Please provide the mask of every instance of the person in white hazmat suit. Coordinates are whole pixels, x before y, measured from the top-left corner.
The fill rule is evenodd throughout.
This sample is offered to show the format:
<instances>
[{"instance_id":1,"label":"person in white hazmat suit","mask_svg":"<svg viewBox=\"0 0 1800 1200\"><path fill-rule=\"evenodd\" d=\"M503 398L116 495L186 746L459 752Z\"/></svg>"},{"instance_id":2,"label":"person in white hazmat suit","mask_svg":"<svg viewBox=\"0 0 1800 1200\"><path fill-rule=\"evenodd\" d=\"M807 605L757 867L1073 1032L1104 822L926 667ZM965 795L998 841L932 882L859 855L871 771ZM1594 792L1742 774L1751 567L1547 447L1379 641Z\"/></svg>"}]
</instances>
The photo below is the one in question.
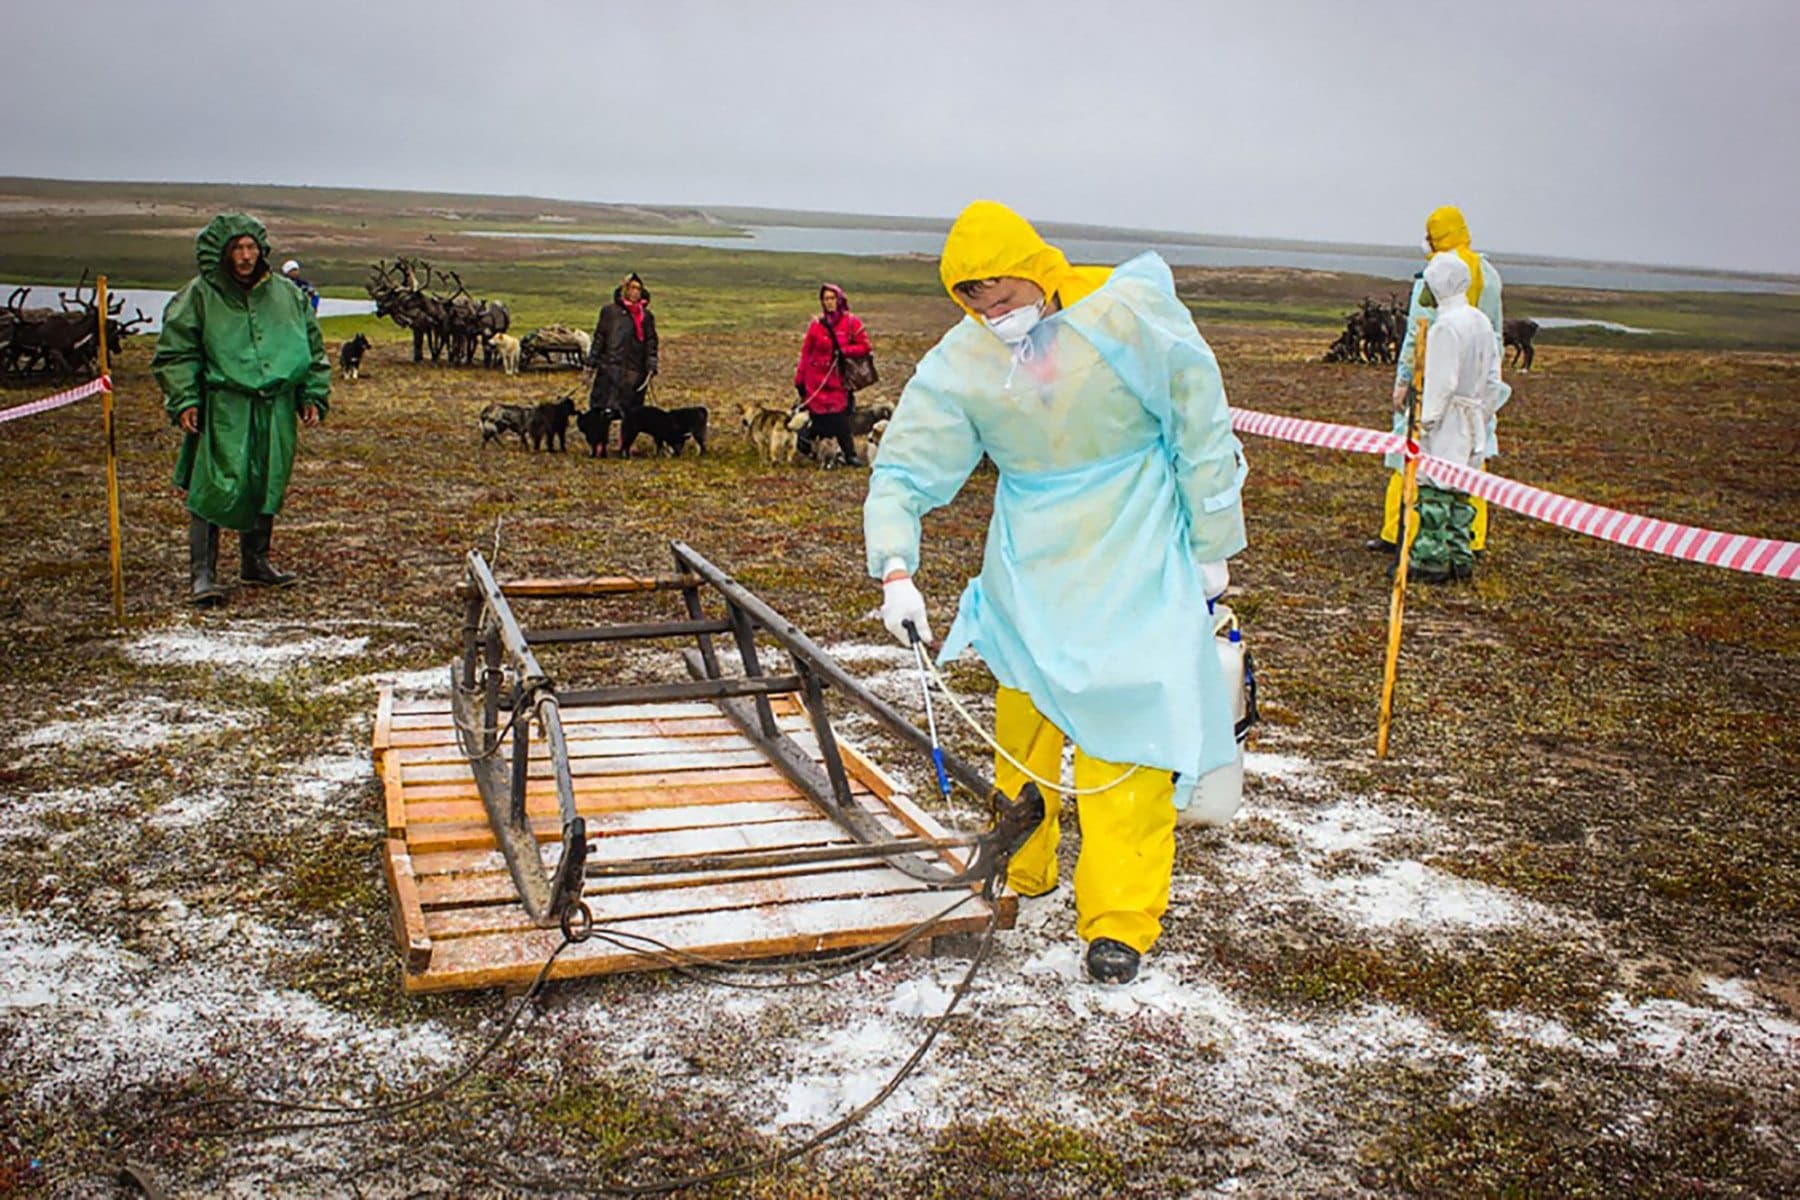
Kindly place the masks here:
<instances>
[{"instance_id":1,"label":"person in white hazmat suit","mask_svg":"<svg viewBox=\"0 0 1800 1200\"><path fill-rule=\"evenodd\" d=\"M1437 314L1427 331L1419 428L1422 453L1479 471L1488 454L1491 421L1502 399L1502 385L1496 341L1490 319L1467 301L1472 276L1466 263L1454 251L1435 254L1425 268L1423 281L1436 303ZM1466 493L1445 488L1422 468L1419 476L1418 531L1413 543L1408 573L1425 583L1471 578L1474 559L1471 543L1475 512Z\"/></svg>"},{"instance_id":2,"label":"person in white hazmat suit","mask_svg":"<svg viewBox=\"0 0 1800 1200\"><path fill-rule=\"evenodd\" d=\"M1239 492L1246 468L1214 356L1176 295L1170 270L1154 253L1112 269L1073 267L1019 215L994 202L977 201L958 216L939 261L942 283L967 314L917 365L882 441L864 509L867 567L884 585L883 622L905 644L908 622L930 641L926 603L912 576L920 569L920 516L951 501L985 454L1000 470L980 575L965 586L939 662L973 645L997 679L995 740L1039 778L1060 779L1064 738L1073 738L1083 840L1073 878L1078 925L1092 979L1128 983L1159 934L1169 895L1176 813L1203 774L1235 760L1232 701L1214 644L1207 604L1229 581L1225 561L1246 546ZM1042 785L1049 815L1009 864L1008 883L1023 896L1043 895L1057 886L1060 793ZM1026 777L1003 757L996 757L996 784L1015 798Z\"/></svg>"},{"instance_id":3,"label":"person in white hazmat suit","mask_svg":"<svg viewBox=\"0 0 1800 1200\"><path fill-rule=\"evenodd\" d=\"M1447 205L1433 210L1426 219L1423 247L1426 259L1440 252L1455 252L1472 272L1468 300L1487 316L1495 332L1496 353L1502 355L1503 283L1499 273L1485 255L1474 250L1464 216L1458 207ZM1428 324L1435 316L1435 309L1428 303L1422 271L1414 277L1403 339L1398 353L1392 394L1393 432L1404 437L1408 431L1408 394L1414 383L1415 355L1421 324ZM1401 481L1405 458L1395 452L1384 459L1390 473L1384 499L1382 525L1378 536L1365 543L1365 549L1395 553L1400 539ZM1489 514L1485 500L1471 498L1476 515L1470 544L1478 555L1485 549ZM1495 423L1489 421L1487 455L1491 458L1499 453ZM1500 404L1504 406L1511 388L1502 383Z\"/></svg>"}]
</instances>

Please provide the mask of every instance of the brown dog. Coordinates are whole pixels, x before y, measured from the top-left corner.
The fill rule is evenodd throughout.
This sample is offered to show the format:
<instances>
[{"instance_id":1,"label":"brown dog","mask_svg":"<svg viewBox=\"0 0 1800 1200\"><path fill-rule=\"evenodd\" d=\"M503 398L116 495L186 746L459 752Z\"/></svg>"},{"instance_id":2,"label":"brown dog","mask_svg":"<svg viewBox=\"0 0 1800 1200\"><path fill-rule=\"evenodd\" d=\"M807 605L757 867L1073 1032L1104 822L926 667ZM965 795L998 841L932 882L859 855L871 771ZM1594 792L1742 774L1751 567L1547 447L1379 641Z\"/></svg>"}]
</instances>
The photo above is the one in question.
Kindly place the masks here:
<instances>
[{"instance_id":1,"label":"brown dog","mask_svg":"<svg viewBox=\"0 0 1800 1200\"><path fill-rule=\"evenodd\" d=\"M792 414L789 405L745 405L742 411L742 429L764 463L772 465L778 462L791 463L797 460L795 434L789 427Z\"/></svg>"}]
</instances>

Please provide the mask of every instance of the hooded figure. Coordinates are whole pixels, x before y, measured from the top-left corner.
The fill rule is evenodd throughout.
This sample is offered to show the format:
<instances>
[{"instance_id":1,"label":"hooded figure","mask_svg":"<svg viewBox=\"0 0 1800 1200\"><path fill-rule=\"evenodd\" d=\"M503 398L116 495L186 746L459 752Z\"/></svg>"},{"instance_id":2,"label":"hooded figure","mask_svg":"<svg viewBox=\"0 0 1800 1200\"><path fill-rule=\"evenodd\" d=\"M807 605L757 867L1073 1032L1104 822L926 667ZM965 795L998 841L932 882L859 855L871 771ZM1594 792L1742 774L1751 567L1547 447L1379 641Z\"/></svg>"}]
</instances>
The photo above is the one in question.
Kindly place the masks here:
<instances>
[{"instance_id":1,"label":"hooded figure","mask_svg":"<svg viewBox=\"0 0 1800 1200\"><path fill-rule=\"evenodd\" d=\"M1502 397L1499 356L1489 318L1469 303L1471 275L1465 260L1454 252L1437 253L1424 269L1424 282L1435 302L1437 314L1427 333L1418 436L1423 453L1478 470L1487 456L1490 423ZM1413 544L1410 570L1427 582L1470 577L1474 563L1471 543L1474 512L1467 495L1442 487L1422 471L1420 475L1419 528Z\"/></svg>"},{"instance_id":2,"label":"hooded figure","mask_svg":"<svg viewBox=\"0 0 1800 1200\"><path fill-rule=\"evenodd\" d=\"M1427 217L1424 247L1428 258L1442 252L1452 252L1463 262L1469 275L1468 302L1486 315L1493 327L1497 354L1503 354L1502 335L1503 324L1502 281L1499 274L1485 256L1473 250L1466 220L1458 207L1446 205L1433 210ZM1414 384L1414 367L1421 324L1428 325L1435 317L1421 271L1414 279L1404 337L1398 354L1393 392L1394 412L1392 431L1404 437L1407 432L1406 393ZM1384 500L1383 522L1379 536L1366 544L1371 550L1395 551L1400 540L1401 474L1404 462L1400 455L1388 455L1385 461L1391 471ZM1472 535L1472 549L1478 553L1486 548L1487 504L1482 498L1471 498L1476 517ZM1484 455L1490 457L1498 454L1495 422L1489 424ZM1502 382L1498 408L1510 397L1511 388Z\"/></svg>"},{"instance_id":3,"label":"hooded figure","mask_svg":"<svg viewBox=\"0 0 1800 1200\"><path fill-rule=\"evenodd\" d=\"M1037 776L1059 779L1064 736L1073 740L1084 840L1075 873L1075 901L1090 974L1108 982L1127 982L1158 935L1168 898L1175 817L1201 775L1236 758L1231 702L1207 618L1208 598L1224 588L1224 561L1246 545L1239 491L1246 469L1215 359L1175 291L1167 264L1147 253L1114 269L1074 267L1015 213L985 200L966 208L948 235L939 270L945 287L967 314L920 362L885 433L863 513L868 570L884 583L884 621L904 643L907 620L929 641L924 602L910 576L919 568L921 515L949 503L984 455L999 469L981 573L965 587L940 662L973 645L999 682L996 740ZM1047 820L1011 860L1007 882L1022 895L1041 895L1056 887L1059 793L1047 789ZM1015 796L1026 777L1003 758L996 761L996 785Z\"/></svg>"},{"instance_id":4,"label":"hooded figure","mask_svg":"<svg viewBox=\"0 0 1800 1200\"><path fill-rule=\"evenodd\" d=\"M610 410L621 416L643 405L649 381L658 372L658 340L654 316L649 310L650 295L637 275L632 272L614 290L612 301L601 308L590 346L588 365L594 372L589 401L591 410Z\"/></svg>"},{"instance_id":5,"label":"hooded figure","mask_svg":"<svg viewBox=\"0 0 1800 1200\"><path fill-rule=\"evenodd\" d=\"M811 415L811 438L835 437L847 465L861 465L855 451L849 413L854 401L842 373L841 362L844 356L868 356L872 350L864 323L851 311L846 293L835 284L822 283L819 294L821 311L807 327L794 376L795 395Z\"/></svg>"},{"instance_id":6,"label":"hooded figure","mask_svg":"<svg viewBox=\"0 0 1800 1200\"><path fill-rule=\"evenodd\" d=\"M296 259L288 259L281 265L281 274L295 284L306 295L315 314L319 311L321 298L317 289L300 274L301 264Z\"/></svg>"},{"instance_id":7,"label":"hooded figure","mask_svg":"<svg viewBox=\"0 0 1800 1200\"><path fill-rule=\"evenodd\" d=\"M299 420L315 426L327 411L331 372L318 325L306 295L286 278L270 273L266 229L252 217L230 212L213 218L196 238L197 275L169 300L151 366L171 420L186 433L175 469L174 484L185 492L189 516L190 580L194 602L208 606L224 599L216 581L217 538L220 527L240 532L242 582L283 587L295 578L270 566L267 558L274 517L281 510L292 469Z\"/></svg>"}]
</instances>

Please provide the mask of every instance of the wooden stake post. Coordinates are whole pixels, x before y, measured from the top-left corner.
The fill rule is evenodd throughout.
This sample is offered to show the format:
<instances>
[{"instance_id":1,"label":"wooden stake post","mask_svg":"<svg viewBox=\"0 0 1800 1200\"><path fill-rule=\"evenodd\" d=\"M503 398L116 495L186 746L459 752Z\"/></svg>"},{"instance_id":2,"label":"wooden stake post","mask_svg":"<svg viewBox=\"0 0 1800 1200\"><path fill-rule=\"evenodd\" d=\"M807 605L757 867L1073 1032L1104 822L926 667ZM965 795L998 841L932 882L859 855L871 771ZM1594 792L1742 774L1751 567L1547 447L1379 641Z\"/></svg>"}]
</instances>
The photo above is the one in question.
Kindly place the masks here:
<instances>
[{"instance_id":1,"label":"wooden stake post","mask_svg":"<svg viewBox=\"0 0 1800 1200\"><path fill-rule=\"evenodd\" d=\"M1421 320L1416 330L1413 383L1408 396L1407 440L1409 453L1403 469L1401 515L1402 526L1390 603L1389 626L1378 725L1376 752L1378 758L1385 758L1391 722L1392 700L1402 633L1404 598L1412 546L1417 533L1417 457L1409 452L1417 440L1424 369L1424 353L1428 322Z\"/></svg>"},{"instance_id":2,"label":"wooden stake post","mask_svg":"<svg viewBox=\"0 0 1800 1200\"><path fill-rule=\"evenodd\" d=\"M106 460L111 586L114 620L122 624L124 620L124 595L122 573L122 544L116 453L114 394L109 381L102 393L102 407ZM108 292L106 276L100 274L96 281L96 293L98 352L98 370L103 379L108 377L110 369L108 339Z\"/></svg>"}]
</instances>

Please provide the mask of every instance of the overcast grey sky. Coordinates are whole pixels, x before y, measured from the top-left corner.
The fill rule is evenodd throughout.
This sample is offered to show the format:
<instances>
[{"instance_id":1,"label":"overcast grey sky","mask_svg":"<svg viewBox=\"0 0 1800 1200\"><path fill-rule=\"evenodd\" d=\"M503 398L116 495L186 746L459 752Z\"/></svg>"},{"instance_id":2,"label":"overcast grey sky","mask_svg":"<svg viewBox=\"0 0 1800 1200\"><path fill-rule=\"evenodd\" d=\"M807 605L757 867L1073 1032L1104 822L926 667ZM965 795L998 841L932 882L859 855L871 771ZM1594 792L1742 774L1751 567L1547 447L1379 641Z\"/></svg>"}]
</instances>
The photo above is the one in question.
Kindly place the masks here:
<instances>
[{"instance_id":1,"label":"overcast grey sky","mask_svg":"<svg viewBox=\"0 0 1800 1200\"><path fill-rule=\"evenodd\" d=\"M1435 204L1462 204L1480 249L1799 273L1800 113L1800 4L1790 0L1513 0L1460 4L1366 0L1192 0L1186 3L666 0L585 3L376 0L270 4L205 0L7 4L0 68L13 109L0 134L0 172L63 177L274 182L532 194L613 202L740 204L949 217L978 195L1004 200L1033 218L1280 238L1412 244ZM83 103L76 83L86 62L101 68L104 103Z\"/></svg>"}]
</instances>

